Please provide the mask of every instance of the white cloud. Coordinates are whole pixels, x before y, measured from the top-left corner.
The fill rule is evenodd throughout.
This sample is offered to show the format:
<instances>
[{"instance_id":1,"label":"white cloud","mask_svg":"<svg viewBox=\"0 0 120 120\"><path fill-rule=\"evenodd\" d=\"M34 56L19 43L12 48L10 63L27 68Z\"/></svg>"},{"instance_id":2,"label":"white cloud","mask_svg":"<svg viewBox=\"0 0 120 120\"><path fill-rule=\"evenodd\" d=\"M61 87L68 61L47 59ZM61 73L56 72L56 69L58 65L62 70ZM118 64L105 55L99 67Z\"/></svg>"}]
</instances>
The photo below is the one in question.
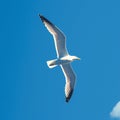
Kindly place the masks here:
<instances>
[{"instance_id":1,"label":"white cloud","mask_svg":"<svg viewBox=\"0 0 120 120\"><path fill-rule=\"evenodd\" d=\"M110 113L111 117L116 118L120 118L120 100L113 108L112 112Z\"/></svg>"}]
</instances>

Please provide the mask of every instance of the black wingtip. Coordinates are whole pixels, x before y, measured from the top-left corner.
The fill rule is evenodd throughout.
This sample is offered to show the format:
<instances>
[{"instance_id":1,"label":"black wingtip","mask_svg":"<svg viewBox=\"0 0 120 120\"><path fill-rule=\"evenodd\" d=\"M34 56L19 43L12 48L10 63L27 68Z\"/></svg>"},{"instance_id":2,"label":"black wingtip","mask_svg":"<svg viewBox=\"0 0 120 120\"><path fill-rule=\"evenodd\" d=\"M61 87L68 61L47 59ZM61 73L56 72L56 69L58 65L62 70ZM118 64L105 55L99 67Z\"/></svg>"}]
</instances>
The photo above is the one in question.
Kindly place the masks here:
<instances>
[{"instance_id":1,"label":"black wingtip","mask_svg":"<svg viewBox=\"0 0 120 120\"><path fill-rule=\"evenodd\" d=\"M43 16L44 15L39 14L39 16L43 23L45 21L50 24L53 25L53 23L51 23L48 19Z\"/></svg>"},{"instance_id":2,"label":"black wingtip","mask_svg":"<svg viewBox=\"0 0 120 120\"><path fill-rule=\"evenodd\" d=\"M68 97L67 99L66 97L66 103L70 102L69 101Z\"/></svg>"},{"instance_id":3,"label":"black wingtip","mask_svg":"<svg viewBox=\"0 0 120 120\"><path fill-rule=\"evenodd\" d=\"M68 97L66 97L66 102L68 103L73 93L73 91L72 89Z\"/></svg>"},{"instance_id":4,"label":"black wingtip","mask_svg":"<svg viewBox=\"0 0 120 120\"><path fill-rule=\"evenodd\" d=\"M40 14L38 14L41 19L42 15Z\"/></svg>"},{"instance_id":5,"label":"black wingtip","mask_svg":"<svg viewBox=\"0 0 120 120\"><path fill-rule=\"evenodd\" d=\"M44 18L45 20L44 15L43 17L40 13L39 16L43 23L44 22Z\"/></svg>"},{"instance_id":6,"label":"black wingtip","mask_svg":"<svg viewBox=\"0 0 120 120\"><path fill-rule=\"evenodd\" d=\"M40 18L41 15L42 14L38 14Z\"/></svg>"}]
</instances>

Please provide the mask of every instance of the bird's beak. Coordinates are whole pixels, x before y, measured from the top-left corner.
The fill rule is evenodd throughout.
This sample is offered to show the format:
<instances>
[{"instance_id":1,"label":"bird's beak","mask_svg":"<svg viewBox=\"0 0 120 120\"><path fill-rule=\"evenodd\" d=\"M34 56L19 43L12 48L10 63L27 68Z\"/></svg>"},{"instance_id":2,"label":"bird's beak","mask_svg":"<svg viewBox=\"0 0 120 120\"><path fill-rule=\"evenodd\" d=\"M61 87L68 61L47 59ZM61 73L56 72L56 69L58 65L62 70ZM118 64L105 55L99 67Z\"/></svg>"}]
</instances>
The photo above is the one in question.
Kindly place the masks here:
<instances>
[{"instance_id":1,"label":"bird's beak","mask_svg":"<svg viewBox=\"0 0 120 120\"><path fill-rule=\"evenodd\" d=\"M81 60L81 58L77 57L76 60Z\"/></svg>"}]
</instances>

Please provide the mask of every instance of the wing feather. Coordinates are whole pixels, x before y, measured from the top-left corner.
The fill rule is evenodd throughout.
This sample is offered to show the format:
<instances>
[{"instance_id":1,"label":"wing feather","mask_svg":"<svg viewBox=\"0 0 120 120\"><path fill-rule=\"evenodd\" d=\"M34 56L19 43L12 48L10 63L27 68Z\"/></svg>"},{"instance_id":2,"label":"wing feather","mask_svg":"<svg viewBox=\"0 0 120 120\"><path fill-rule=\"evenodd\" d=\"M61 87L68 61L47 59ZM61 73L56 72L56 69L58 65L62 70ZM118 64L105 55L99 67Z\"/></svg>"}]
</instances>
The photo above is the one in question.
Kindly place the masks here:
<instances>
[{"instance_id":1,"label":"wing feather","mask_svg":"<svg viewBox=\"0 0 120 120\"><path fill-rule=\"evenodd\" d=\"M76 77L74 72L70 64L70 63L66 64L61 65L62 70L64 74L66 80L65 89L66 102L68 102L70 99L72 95L74 89L75 81Z\"/></svg>"},{"instance_id":2,"label":"wing feather","mask_svg":"<svg viewBox=\"0 0 120 120\"><path fill-rule=\"evenodd\" d=\"M48 30L53 36L56 50L57 55L58 59L60 57L62 57L68 54L66 47L66 40L65 36L61 30L58 29L60 28L58 28L52 23L47 19L44 17L40 15L40 17L42 21L45 25L45 26Z\"/></svg>"}]
</instances>

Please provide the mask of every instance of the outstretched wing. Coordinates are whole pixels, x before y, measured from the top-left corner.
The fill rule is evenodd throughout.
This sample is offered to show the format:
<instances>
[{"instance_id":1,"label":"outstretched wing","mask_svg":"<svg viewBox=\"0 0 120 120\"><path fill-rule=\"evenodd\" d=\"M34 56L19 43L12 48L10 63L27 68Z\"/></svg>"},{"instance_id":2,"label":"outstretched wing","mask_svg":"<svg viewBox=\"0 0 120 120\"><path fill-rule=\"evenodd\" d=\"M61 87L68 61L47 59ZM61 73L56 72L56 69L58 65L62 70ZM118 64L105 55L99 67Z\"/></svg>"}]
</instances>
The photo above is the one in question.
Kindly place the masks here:
<instances>
[{"instance_id":1,"label":"outstretched wing","mask_svg":"<svg viewBox=\"0 0 120 120\"><path fill-rule=\"evenodd\" d=\"M45 25L48 30L53 36L56 50L57 55L58 59L60 57L62 57L68 54L66 47L66 43L65 36L62 32L63 31L61 31L47 19L41 15L39 15L42 21Z\"/></svg>"},{"instance_id":2,"label":"outstretched wing","mask_svg":"<svg viewBox=\"0 0 120 120\"><path fill-rule=\"evenodd\" d=\"M64 74L66 80L65 89L66 102L68 102L70 99L72 95L74 89L75 81L76 77L74 72L73 71L72 67L71 67L70 63L66 64L61 65L62 70Z\"/></svg>"}]
</instances>

